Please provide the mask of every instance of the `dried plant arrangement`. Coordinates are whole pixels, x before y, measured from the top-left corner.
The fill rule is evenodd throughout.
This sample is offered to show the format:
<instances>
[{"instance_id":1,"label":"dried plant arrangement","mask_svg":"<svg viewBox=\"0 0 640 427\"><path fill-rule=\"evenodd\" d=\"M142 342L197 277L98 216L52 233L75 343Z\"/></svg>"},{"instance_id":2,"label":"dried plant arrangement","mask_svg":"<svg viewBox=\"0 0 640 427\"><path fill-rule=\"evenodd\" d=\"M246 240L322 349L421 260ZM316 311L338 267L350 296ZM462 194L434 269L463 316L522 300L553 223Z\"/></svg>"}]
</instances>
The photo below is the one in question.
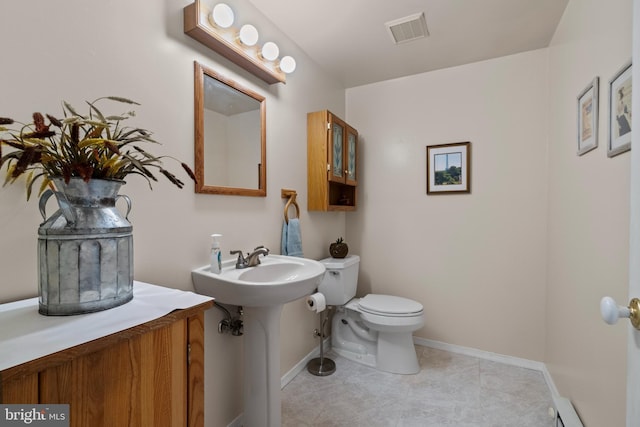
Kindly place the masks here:
<instances>
[{"instance_id":1,"label":"dried plant arrangement","mask_svg":"<svg viewBox=\"0 0 640 427\"><path fill-rule=\"evenodd\" d=\"M0 117L0 166L7 165L6 176L4 185L15 182L21 176L26 176L27 199L29 199L35 182L41 179L39 194L52 184L51 178L62 177L67 184L72 177L82 178L86 182L92 179L124 180L130 173L144 177L152 189L152 181L157 181L154 172L162 174L173 184L180 188L185 185L178 177L164 168L162 160L168 158L177 161L192 180L197 179L188 165L170 156L155 156L145 149L141 148L142 143L159 143L151 137L152 133L145 129L126 126L124 122L135 115L135 110L115 115L105 115L97 105L105 100L132 105L141 105L136 102L123 97L107 96L88 102L88 114L81 114L67 102L63 101L63 118L59 119L50 114L33 113L33 123L21 123L5 117ZM2 153L3 145L11 148L8 152Z\"/></svg>"}]
</instances>

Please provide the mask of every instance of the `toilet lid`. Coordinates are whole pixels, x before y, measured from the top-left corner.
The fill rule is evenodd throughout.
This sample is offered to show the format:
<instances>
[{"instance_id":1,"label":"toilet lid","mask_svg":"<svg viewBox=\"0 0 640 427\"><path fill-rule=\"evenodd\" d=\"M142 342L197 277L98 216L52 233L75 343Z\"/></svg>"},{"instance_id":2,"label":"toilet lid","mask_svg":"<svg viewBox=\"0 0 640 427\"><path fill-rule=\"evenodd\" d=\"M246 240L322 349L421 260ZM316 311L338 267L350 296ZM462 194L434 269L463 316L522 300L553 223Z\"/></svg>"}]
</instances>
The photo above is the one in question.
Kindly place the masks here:
<instances>
[{"instance_id":1,"label":"toilet lid","mask_svg":"<svg viewBox=\"0 0 640 427\"><path fill-rule=\"evenodd\" d=\"M395 296L376 294L369 294L359 300L359 308L367 312L374 314L379 314L394 315L398 316L415 314L423 311L423 305L410 299Z\"/></svg>"}]
</instances>

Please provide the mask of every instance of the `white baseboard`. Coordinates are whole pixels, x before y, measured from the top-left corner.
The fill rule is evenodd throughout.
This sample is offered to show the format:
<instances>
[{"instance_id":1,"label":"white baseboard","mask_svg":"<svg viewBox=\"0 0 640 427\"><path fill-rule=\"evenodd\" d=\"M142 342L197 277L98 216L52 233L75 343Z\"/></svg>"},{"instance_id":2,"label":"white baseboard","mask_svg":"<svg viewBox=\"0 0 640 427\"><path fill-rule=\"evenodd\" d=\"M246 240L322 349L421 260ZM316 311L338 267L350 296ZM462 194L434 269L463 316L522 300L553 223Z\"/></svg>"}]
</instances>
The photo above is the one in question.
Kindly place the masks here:
<instances>
[{"instance_id":1,"label":"white baseboard","mask_svg":"<svg viewBox=\"0 0 640 427\"><path fill-rule=\"evenodd\" d=\"M540 371L544 374L546 370L544 363L527 359L504 355L500 354L452 344L442 342L423 338L414 337L414 343L423 346L448 351L454 353L462 354L483 359L506 364Z\"/></svg>"},{"instance_id":2,"label":"white baseboard","mask_svg":"<svg viewBox=\"0 0 640 427\"><path fill-rule=\"evenodd\" d=\"M546 383L552 395L560 396L554 382L545 364L542 362L481 350L418 337L413 338L414 343L418 345L470 356L514 366L540 371L542 373ZM320 354L320 348L318 345L290 370L281 377L281 388L283 388L301 372L305 369L309 361ZM331 338L330 336L325 338L324 345L325 353L330 350L330 344Z\"/></svg>"},{"instance_id":3,"label":"white baseboard","mask_svg":"<svg viewBox=\"0 0 640 427\"><path fill-rule=\"evenodd\" d=\"M231 423L226 426L228 427L243 427L242 421L243 415L243 413L242 413L231 422Z\"/></svg>"},{"instance_id":4,"label":"white baseboard","mask_svg":"<svg viewBox=\"0 0 640 427\"><path fill-rule=\"evenodd\" d=\"M560 396L559 392L552 378L552 377L547 368L544 364L542 372L543 374L548 387L552 395L552 396L557 397L555 396Z\"/></svg>"},{"instance_id":5,"label":"white baseboard","mask_svg":"<svg viewBox=\"0 0 640 427\"><path fill-rule=\"evenodd\" d=\"M320 347L319 345L310 352L290 370L282 376L281 381L281 389L283 388L291 381L301 372L305 369L309 361L316 357L320 356ZM323 347L325 354L330 350L330 336L325 339L323 343Z\"/></svg>"}]
</instances>

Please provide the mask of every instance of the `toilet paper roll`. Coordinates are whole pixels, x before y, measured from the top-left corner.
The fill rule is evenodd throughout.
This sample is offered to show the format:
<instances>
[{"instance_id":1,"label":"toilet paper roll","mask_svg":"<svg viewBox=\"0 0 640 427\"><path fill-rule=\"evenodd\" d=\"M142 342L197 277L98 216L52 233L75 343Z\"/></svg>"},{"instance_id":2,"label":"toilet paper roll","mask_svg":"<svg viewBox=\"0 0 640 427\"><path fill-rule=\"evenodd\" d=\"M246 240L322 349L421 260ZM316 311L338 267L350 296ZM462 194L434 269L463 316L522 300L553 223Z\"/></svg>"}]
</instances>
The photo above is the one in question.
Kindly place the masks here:
<instances>
[{"instance_id":1,"label":"toilet paper roll","mask_svg":"<svg viewBox=\"0 0 640 427\"><path fill-rule=\"evenodd\" d=\"M307 297L306 301L307 307L310 311L313 311L318 313L324 311L326 308L326 301L324 295L321 293L315 293Z\"/></svg>"}]
</instances>

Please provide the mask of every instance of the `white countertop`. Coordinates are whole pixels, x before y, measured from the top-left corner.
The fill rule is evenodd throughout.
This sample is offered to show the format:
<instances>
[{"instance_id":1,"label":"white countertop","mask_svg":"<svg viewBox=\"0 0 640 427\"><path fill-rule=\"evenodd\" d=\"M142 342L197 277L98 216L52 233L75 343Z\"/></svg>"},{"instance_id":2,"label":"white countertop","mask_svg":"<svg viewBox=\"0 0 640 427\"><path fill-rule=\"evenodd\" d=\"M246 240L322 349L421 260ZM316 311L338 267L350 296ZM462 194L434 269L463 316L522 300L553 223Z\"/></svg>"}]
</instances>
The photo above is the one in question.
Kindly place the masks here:
<instances>
[{"instance_id":1,"label":"white countertop","mask_svg":"<svg viewBox=\"0 0 640 427\"><path fill-rule=\"evenodd\" d=\"M142 282L134 281L133 288L134 297L130 302L114 308L94 313L69 316L45 316L38 313L38 297L0 305L0 371L5 369L81 344L157 319L177 309L185 309L212 300L212 298L191 292L158 286Z\"/></svg>"}]
</instances>

